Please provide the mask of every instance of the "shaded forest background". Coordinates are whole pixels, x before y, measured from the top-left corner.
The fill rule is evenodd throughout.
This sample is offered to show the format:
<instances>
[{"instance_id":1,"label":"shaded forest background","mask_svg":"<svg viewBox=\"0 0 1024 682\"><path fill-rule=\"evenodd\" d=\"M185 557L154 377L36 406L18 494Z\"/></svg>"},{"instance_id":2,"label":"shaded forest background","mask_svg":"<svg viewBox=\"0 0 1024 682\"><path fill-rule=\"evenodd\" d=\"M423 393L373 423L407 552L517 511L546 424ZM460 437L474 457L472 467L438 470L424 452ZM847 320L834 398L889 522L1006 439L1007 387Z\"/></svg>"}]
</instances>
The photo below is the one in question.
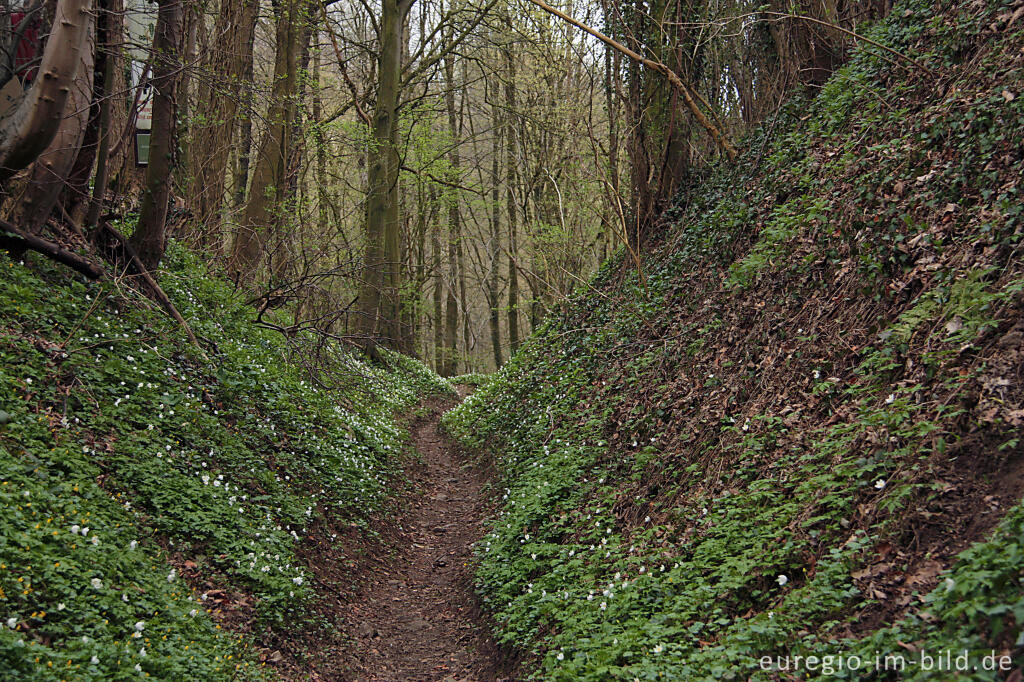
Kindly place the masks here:
<instances>
[{"instance_id":1,"label":"shaded forest background","mask_svg":"<svg viewBox=\"0 0 1024 682\"><path fill-rule=\"evenodd\" d=\"M4 247L42 251L91 277L105 276L96 261L114 263L116 276L142 279L159 297L158 268L168 238L179 239L235 283L238 292L260 311L258 322L291 337L305 329L372 349L379 344L420 357L444 375L487 370L501 364L548 312L618 248L636 256L659 226L659 214L683 186L694 184L747 128L776 116L786 92L821 86L854 44L856 25L888 11L886 1L672 0L557 4L521 0L271 0L161 0L155 5L117 0L4 1L0 22L2 107L0 153ZM557 11L605 35L603 41L556 16ZM149 142L149 165L137 165L139 140Z\"/></svg>"}]
</instances>

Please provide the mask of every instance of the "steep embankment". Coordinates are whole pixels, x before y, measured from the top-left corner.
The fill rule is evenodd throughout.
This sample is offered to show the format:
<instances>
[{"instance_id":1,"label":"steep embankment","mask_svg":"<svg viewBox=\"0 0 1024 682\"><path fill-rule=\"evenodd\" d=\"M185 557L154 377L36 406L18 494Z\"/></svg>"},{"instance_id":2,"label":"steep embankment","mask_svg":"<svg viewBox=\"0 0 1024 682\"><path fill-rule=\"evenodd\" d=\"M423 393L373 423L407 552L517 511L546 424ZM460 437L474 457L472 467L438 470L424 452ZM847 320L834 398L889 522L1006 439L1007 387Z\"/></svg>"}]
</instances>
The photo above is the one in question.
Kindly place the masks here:
<instances>
[{"instance_id":1,"label":"steep embankment","mask_svg":"<svg viewBox=\"0 0 1024 682\"><path fill-rule=\"evenodd\" d=\"M1024 618L1024 445L1021 441L1024 351L1021 166L1024 131L1024 7L1019 3L941 3L902 1L869 35L926 65L930 73L865 46L813 101L794 101L750 141L741 164L697 183L666 220L641 276L625 259L607 264L594 282L542 328L499 374L445 418L445 426L467 443L493 452L505 479L500 512L479 547L478 588L497 620L500 639L530 651L523 668L555 680L892 677L875 667L906 665L903 677L950 677L936 670L934 656L971 654L965 679L991 679L1021 668Z\"/></svg>"},{"instance_id":2,"label":"steep embankment","mask_svg":"<svg viewBox=\"0 0 1024 682\"><path fill-rule=\"evenodd\" d=\"M0 675L5 679L134 679L144 675L171 680L261 679L275 663L302 670L303 642L336 646L331 607L351 583L343 567L356 564L343 543L367 526L401 467L407 436L391 417L429 393L452 391L446 383L410 359L389 357L390 368L372 367L335 348L318 348L300 337L287 344L279 334L253 325L255 314L179 249L174 249L162 282L206 347L209 360L199 358L174 323L133 292L108 284L86 283L34 255L21 264L0 251L0 476Z\"/></svg>"}]
</instances>

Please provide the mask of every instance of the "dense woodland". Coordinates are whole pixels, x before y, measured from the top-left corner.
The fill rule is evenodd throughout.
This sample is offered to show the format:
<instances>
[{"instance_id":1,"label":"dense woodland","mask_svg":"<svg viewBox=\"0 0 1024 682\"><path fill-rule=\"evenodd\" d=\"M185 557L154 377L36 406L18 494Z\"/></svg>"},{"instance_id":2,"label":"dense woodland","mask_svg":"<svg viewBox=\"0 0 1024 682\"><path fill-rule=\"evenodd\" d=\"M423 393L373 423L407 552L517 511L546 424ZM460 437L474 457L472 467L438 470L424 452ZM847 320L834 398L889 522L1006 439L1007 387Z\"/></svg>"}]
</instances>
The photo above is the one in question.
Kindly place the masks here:
<instances>
[{"instance_id":1,"label":"dense woodland","mask_svg":"<svg viewBox=\"0 0 1024 682\"><path fill-rule=\"evenodd\" d=\"M0 8L0 680L337 680L359 682L949 680L1020 682L1024 665L1024 0L602 0L593 4L534 0L4 0Z\"/></svg>"},{"instance_id":2,"label":"dense woodland","mask_svg":"<svg viewBox=\"0 0 1024 682\"><path fill-rule=\"evenodd\" d=\"M173 2L48 3L6 6L4 81L29 94L4 121L4 216L17 232L73 248L87 242L112 256L130 246L135 255L121 267L154 269L160 262L168 238L182 239L234 282L284 334L307 328L364 345L380 343L421 357L445 375L498 367L557 302L586 281L598 263L622 246L633 252L677 190L720 156L734 157L733 138L777 111L785 92L821 85L852 45L855 25L884 13L884 2L717 3L588 4L553 8L541 2L433 3ZM137 130L148 145L149 166L138 166ZM51 24L67 33L46 40Z\"/></svg>"}]
</instances>

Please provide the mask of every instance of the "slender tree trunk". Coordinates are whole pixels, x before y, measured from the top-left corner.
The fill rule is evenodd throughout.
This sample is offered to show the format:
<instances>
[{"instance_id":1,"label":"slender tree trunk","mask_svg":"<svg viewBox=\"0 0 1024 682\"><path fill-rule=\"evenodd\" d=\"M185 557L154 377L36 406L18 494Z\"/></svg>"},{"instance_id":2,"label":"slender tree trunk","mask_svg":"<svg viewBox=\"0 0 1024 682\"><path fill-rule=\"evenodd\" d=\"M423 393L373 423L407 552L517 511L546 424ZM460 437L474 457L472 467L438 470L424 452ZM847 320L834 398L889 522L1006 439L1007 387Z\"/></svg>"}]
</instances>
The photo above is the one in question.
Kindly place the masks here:
<instances>
[{"instance_id":1,"label":"slender tree trunk","mask_svg":"<svg viewBox=\"0 0 1024 682\"><path fill-rule=\"evenodd\" d=\"M240 227L234 242L231 261L232 274L239 280L251 281L259 268L261 256L268 255L272 270L279 255L273 247L266 255L268 237L279 232L282 214L278 203L285 194L285 183L293 133L293 124L295 108L294 97L297 91L297 51L299 0L282 0L277 7L276 52L271 101L267 116L268 128L261 144Z\"/></svg>"},{"instance_id":2,"label":"slender tree trunk","mask_svg":"<svg viewBox=\"0 0 1024 682\"><path fill-rule=\"evenodd\" d=\"M312 108L313 130L316 160L317 210L319 234L327 236L330 221L330 212L329 181L327 175L327 156L326 141L323 128L321 123L323 115L321 79L321 51L318 46L313 55L313 72L312 77L314 85L312 92Z\"/></svg>"},{"instance_id":3,"label":"slender tree trunk","mask_svg":"<svg viewBox=\"0 0 1024 682\"><path fill-rule=\"evenodd\" d=\"M458 354L457 350L458 312L457 290L459 282L459 273L461 230L461 214L459 202L459 195L456 191L449 202L448 264L449 268L445 320L444 343L444 361L442 365L442 374L448 376L456 375L458 366ZM445 81L446 90L445 97L451 141L451 151L449 152L452 180L457 181L461 161L459 151L460 132L456 112L454 82L454 65L452 56L448 56L444 61Z\"/></svg>"},{"instance_id":4,"label":"slender tree trunk","mask_svg":"<svg viewBox=\"0 0 1024 682\"><path fill-rule=\"evenodd\" d=\"M70 84L60 117L58 129L49 144L32 165L25 179L25 186L13 208L11 221L29 233L38 233L56 208L61 193L72 177L76 164L84 145L90 117L90 105L93 95L95 40L94 21L91 13L83 17L86 24L81 48L75 51L78 61L75 71L78 75Z\"/></svg>"},{"instance_id":5,"label":"slender tree trunk","mask_svg":"<svg viewBox=\"0 0 1024 682\"><path fill-rule=\"evenodd\" d=\"M99 138L100 120L102 116L102 103L105 99L105 76L108 57L103 49L94 49L92 76L88 81L92 87L91 101L89 105L88 120L82 139L82 143L59 200L63 206L63 212L69 218L73 230L79 231L89 205L89 182L97 158ZM97 15L97 24L104 24L110 20L109 7L101 7ZM107 33L105 26L98 25L96 30L97 44L104 39Z\"/></svg>"},{"instance_id":6,"label":"slender tree trunk","mask_svg":"<svg viewBox=\"0 0 1024 682\"><path fill-rule=\"evenodd\" d=\"M200 82L196 99L198 124L194 127L191 163L194 190L189 200L195 223L195 240L201 245L209 245L218 240L224 200L232 134L236 126L242 84L251 81L253 39L259 0L222 0L209 43L205 65L208 76Z\"/></svg>"},{"instance_id":7,"label":"slender tree trunk","mask_svg":"<svg viewBox=\"0 0 1024 682\"><path fill-rule=\"evenodd\" d=\"M123 0L102 0L98 21L98 40L95 77L101 79L99 87L95 88L99 103L99 118L97 128L97 140L96 169L92 192L83 224L85 231L97 226L110 180L110 173L114 160L111 155L115 118L114 111L115 105L122 105L125 97L118 89L125 76L119 71L122 63L118 48L123 38Z\"/></svg>"},{"instance_id":8,"label":"slender tree trunk","mask_svg":"<svg viewBox=\"0 0 1024 682\"><path fill-rule=\"evenodd\" d=\"M397 149L397 120L401 81L402 31L405 17L413 0L383 0L380 27L377 97L372 123L373 151L369 163L365 231L366 240L359 311L359 330L370 347L382 336L389 347L402 347L402 332L400 328L401 257L398 188L399 166L400 162Z\"/></svg>"},{"instance_id":9,"label":"slender tree trunk","mask_svg":"<svg viewBox=\"0 0 1024 682\"><path fill-rule=\"evenodd\" d=\"M489 319L492 351L496 370L501 367L502 361L501 335L500 330L499 260L501 243L500 234L501 194L500 190L501 174L500 163L502 152L503 134L503 124L500 107L497 102L497 93L493 92L492 115L491 128L492 139L491 158L491 178L492 188L491 195L489 247L490 259L487 283L487 295L490 312Z\"/></svg>"},{"instance_id":10,"label":"slender tree trunk","mask_svg":"<svg viewBox=\"0 0 1024 682\"><path fill-rule=\"evenodd\" d=\"M460 220L459 238L455 240L458 266L459 305L462 315L463 360L466 372L470 372L471 353L471 339L470 330L471 320L469 302L467 297L465 254L466 246L463 242ZM461 91L460 104L458 111L458 135L455 139L457 144L462 140L468 88L464 86ZM469 84L468 64L467 60L462 60L462 84ZM459 165L454 166L458 169Z\"/></svg>"},{"instance_id":11,"label":"slender tree trunk","mask_svg":"<svg viewBox=\"0 0 1024 682\"><path fill-rule=\"evenodd\" d=\"M621 53L611 49L606 49L605 53L606 67L606 81L605 86L607 114L609 127L609 147L608 164L612 196L607 209L608 223L617 222L619 214L611 202L621 203L621 196L619 172L619 125L620 113L619 108ZM602 261L607 258L610 239L606 233L601 243L600 257Z\"/></svg>"},{"instance_id":12,"label":"slender tree trunk","mask_svg":"<svg viewBox=\"0 0 1024 682\"><path fill-rule=\"evenodd\" d=\"M246 201L249 176L252 141L252 120L254 107L253 82L253 69L255 26L255 13L253 21L246 36L245 50L242 56L243 72L241 81L246 87L240 94L240 98L243 103L243 114L236 134L237 162L234 172L234 194L232 202L233 209L237 212L241 212L244 208Z\"/></svg>"},{"instance_id":13,"label":"slender tree trunk","mask_svg":"<svg viewBox=\"0 0 1024 682\"><path fill-rule=\"evenodd\" d=\"M431 239L433 286L433 316L432 320L433 330L434 360L434 370L440 374L444 372L445 366L444 337L443 300L444 279L442 275L442 248L439 233L439 228L435 228L432 232Z\"/></svg>"},{"instance_id":14,"label":"slender tree trunk","mask_svg":"<svg viewBox=\"0 0 1024 682\"><path fill-rule=\"evenodd\" d=\"M177 110L176 105L177 90L180 78L180 56L182 47L184 14L182 0L160 0L154 35L153 52L153 116L150 143L150 157L138 226L130 241L145 267L152 271L158 266L166 246L166 221L173 177Z\"/></svg>"},{"instance_id":15,"label":"slender tree trunk","mask_svg":"<svg viewBox=\"0 0 1024 682\"><path fill-rule=\"evenodd\" d=\"M505 183L508 230L508 298L507 321L510 354L514 354L520 346L519 329L519 283L516 259L518 255L518 217L515 190L518 181L516 153L518 141L516 111L516 71L515 56L512 52L514 46L510 44L506 50L506 63L507 79L505 83L506 132L505 141L505 154L506 164ZM507 34L512 35L512 22L511 13L506 9L505 19Z\"/></svg>"}]
</instances>

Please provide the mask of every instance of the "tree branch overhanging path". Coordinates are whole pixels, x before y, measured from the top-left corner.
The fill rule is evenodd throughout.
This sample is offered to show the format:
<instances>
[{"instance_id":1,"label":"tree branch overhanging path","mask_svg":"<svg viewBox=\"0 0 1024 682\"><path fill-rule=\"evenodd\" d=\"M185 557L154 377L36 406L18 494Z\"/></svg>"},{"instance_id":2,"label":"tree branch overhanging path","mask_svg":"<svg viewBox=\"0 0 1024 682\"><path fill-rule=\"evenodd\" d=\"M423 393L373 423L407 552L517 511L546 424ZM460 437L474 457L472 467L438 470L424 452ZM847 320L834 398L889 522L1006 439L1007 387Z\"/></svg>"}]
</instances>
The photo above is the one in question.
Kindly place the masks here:
<instances>
[{"instance_id":1,"label":"tree branch overhanging path","mask_svg":"<svg viewBox=\"0 0 1024 682\"><path fill-rule=\"evenodd\" d=\"M684 99L688 108L698 122L726 154L731 161L735 161L738 154L736 148L719 127L715 125L699 107L694 96L695 91L690 87L671 69L667 65L647 58L597 30L580 22L541 0L529 0L532 4L574 26L603 42L604 44L651 69L662 74Z\"/></svg>"}]
</instances>

